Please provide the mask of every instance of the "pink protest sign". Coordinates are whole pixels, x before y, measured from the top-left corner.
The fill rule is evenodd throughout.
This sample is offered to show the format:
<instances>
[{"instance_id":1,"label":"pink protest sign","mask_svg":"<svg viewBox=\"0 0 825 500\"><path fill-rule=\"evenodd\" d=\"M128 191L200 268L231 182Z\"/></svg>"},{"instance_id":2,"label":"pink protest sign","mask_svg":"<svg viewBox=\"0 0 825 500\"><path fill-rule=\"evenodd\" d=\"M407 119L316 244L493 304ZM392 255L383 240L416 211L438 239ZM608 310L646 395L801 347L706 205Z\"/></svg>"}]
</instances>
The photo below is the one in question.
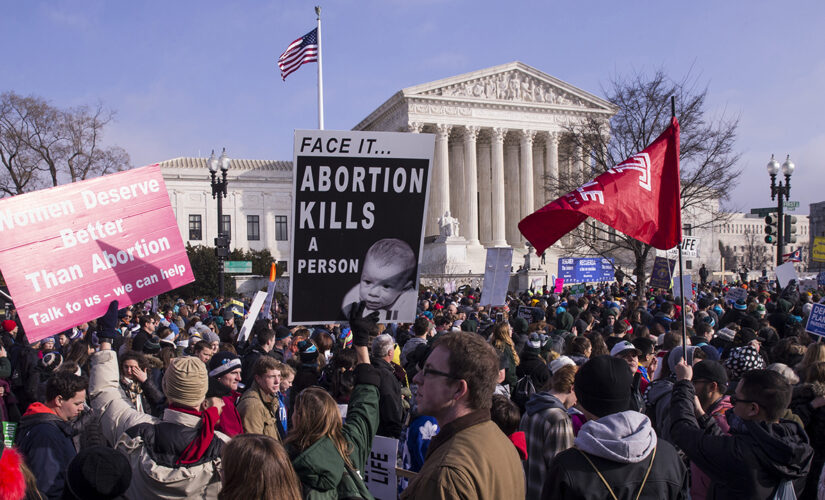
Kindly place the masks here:
<instances>
[{"instance_id":1,"label":"pink protest sign","mask_svg":"<svg viewBox=\"0 0 825 500\"><path fill-rule=\"evenodd\" d=\"M154 165L0 200L0 267L29 341L39 340L104 314L111 300L117 299L122 307L187 284L194 279L159 166Z\"/></svg>"},{"instance_id":2,"label":"pink protest sign","mask_svg":"<svg viewBox=\"0 0 825 500\"><path fill-rule=\"evenodd\" d=\"M562 293L563 291L564 278L556 278L555 281L554 293Z\"/></svg>"}]
</instances>

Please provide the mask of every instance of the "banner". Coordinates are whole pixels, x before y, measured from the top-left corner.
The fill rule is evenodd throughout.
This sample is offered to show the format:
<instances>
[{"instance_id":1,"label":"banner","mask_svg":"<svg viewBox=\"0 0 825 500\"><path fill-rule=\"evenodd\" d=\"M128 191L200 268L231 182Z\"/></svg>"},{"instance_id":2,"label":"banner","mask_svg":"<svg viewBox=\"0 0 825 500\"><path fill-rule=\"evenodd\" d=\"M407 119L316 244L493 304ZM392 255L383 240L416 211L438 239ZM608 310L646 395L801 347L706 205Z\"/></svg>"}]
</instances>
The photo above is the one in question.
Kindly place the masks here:
<instances>
[{"instance_id":1,"label":"banner","mask_svg":"<svg viewBox=\"0 0 825 500\"><path fill-rule=\"evenodd\" d=\"M728 301L734 303L741 299L743 302L747 301L748 293L746 289L739 287L734 287L729 289L724 298Z\"/></svg>"},{"instance_id":2,"label":"banner","mask_svg":"<svg viewBox=\"0 0 825 500\"><path fill-rule=\"evenodd\" d=\"M679 256L679 246L682 246L682 254L683 258L699 258L699 248L700 240L698 237L684 236L681 244L668 250L656 250L656 256L663 257L673 260L678 260Z\"/></svg>"},{"instance_id":3,"label":"banner","mask_svg":"<svg viewBox=\"0 0 825 500\"><path fill-rule=\"evenodd\" d=\"M650 279L649 286L655 288L660 288L669 289L672 285L672 276L674 268L676 262L662 257L655 257Z\"/></svg>"},{"instance_id":4,"label":"banner","mask_svg":"<svg viewBox=\"0 0 825 500\"><path fill-rule=\"evenodd\" d=\"M673 276L673 295L676 297L683 296L687 300L693 299L693 292L692 279L691 275L685 275L683 280L681 276Z\"/></svg>"},{"instance_id":5,"label":"banner","mask_svg":"<svg viewBox=\"0 0 825 500\"><path fill-rule=\"evenodd\" d=\"M814 237L811 256L811 259L816 262L825 262L825 236L818 236Z\"/></svg>"},{"instance_id":6,"label":"banner","mask_svg":"<svg viewBox=\"0 0 825 500\"><path fill-rule=\"evenodd\" d=\"M512 260L513 250L510 246L501 248L487 248L487 252L485 266L485 272L481 297L481 305L499 306L506 304L506 295L509 288L510 277L512 268Z\"/></svg>"},{"instance_id":7,"label":"banner","mask_svg":"<svg viewBox=\"0 0 825 500\"><path fill-rule=\"evenodd\" d=\"M585 283L612 282L615 278L614 274L613 259L609 259L597 257L590 258L563 258L558 260L558 269L559 279L562 279L564 284Z\"/></svg>"},{"instance_id":8,"label":"banner","mask_svg":"<svg viewBox=\"0 0 825 500\"><path fill-rule=\"evenodd\" d=\"M294 202L292 216L289 323L294 325L336 322L347 317L350 305L362 300L367 303L365 315L378 310L381 322L412 322L415 317L419 276L419 262L423 246L424 226L435 136L427 134L340 131L296 130L294 141Z\"/></svg>"},{"instance_id":9,"label":"banner","mask_svg":"<svg viewBox=\"0 0 825 500\"><path fill-rule=\"evenodd\" d=\"M258 291L255 296L249 309L248 314L239 332L238 339L239 342L246 341L256 320L257 320L262 307L267 297L267 292L262 291Z\"/></svg>"},{"instance_id":10,"label":"banner","mask_svg":"<svg viewBox=\"0 0 825 500\"><path fill-rule=\"evenodd\" d=\"M159 166L154 165L0 200L0 266L29 341L39 340L105 314L110 302L117 299L121 308L192 282L194 278Z\"/></svg>"},{"instance_id":11,"label":"banner","mask_svg":"<svg viewBox=\"0 0 825 500\"><path fill-rule=\"evenodd\" d=\"M364 482L372 495L378 500L395 500L398 496L398 488L396 470L398 440L381 436L374 436L371 451L364 468Z\"/></svg>"}]
</instances>

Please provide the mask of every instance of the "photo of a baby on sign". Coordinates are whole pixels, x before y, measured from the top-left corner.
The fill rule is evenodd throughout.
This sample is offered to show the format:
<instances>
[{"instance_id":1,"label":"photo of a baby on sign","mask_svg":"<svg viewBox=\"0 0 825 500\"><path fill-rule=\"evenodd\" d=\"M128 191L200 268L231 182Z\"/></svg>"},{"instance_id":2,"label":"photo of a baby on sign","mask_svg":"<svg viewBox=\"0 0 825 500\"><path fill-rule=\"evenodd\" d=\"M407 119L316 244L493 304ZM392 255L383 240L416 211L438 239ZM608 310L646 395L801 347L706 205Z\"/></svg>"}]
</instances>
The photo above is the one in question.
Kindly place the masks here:
<instances>
[{"instance_id":1,"label":"photo of a baby on sign","mask_svg":"<svg viewBox=\"0 0 825 500\"><path fill-rule=\"evenodd\" d=\"M359 283L350 289L345 296L342 305L343 314L348 317L351 309L360 301L366 302L364 317L377 310L381 321L396 321L400 311L415 311L416 301L415 281L416 277L416 257L411 247L401 239L387 238L378 241L371 246L366 254Z\"/></svg>"}]
</instances>

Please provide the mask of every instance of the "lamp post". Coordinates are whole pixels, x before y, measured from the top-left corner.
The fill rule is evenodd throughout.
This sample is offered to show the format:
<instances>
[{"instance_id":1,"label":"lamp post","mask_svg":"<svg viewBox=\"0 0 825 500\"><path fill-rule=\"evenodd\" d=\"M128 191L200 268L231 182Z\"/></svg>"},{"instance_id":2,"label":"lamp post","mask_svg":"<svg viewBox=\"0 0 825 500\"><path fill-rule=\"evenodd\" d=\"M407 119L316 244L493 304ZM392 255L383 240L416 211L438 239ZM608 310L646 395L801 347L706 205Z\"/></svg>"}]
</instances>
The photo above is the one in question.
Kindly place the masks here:
<instances>
[{"instance_id":1,"label":"lamp post","mask_svg":"<svg viewBox=\"0 0 825 500\"><path fill-rule=\"evenodd\" d=\"M218 231L218 236L215 240L216 252L219 261L218 278L219 296L223 297L225 292L224 283L224 262L228 256L230 236L222 231L222 201L227 195L227 174L230 164L230 160L226 154L224 147L221 156L216 158L213 150L208 162L210 172L212 193L213 199L217 199ZM221 172L221 177L218 181L217 174L219 167Z\"/></svg>"},{"instance_id":2,"label":"lamp post","mask_svg":"<svg viewBox=\"0 0 825 500\"><path fill-rule=\"evenodd\" d=\"M771 200L777 200L777 256L776 260L777 266L781 265L784 252L784 240L785 236L783 227L784 223L784 202L789 201L790 183L790 178L795 168L795 164L790 159L789 154L786 158L786 160L781 166L773 154L767 165L767 169L771 179ZM777 174L781 171L785 178L785 183L780 182L776 182Z\"/></svg>"}]
</instances>

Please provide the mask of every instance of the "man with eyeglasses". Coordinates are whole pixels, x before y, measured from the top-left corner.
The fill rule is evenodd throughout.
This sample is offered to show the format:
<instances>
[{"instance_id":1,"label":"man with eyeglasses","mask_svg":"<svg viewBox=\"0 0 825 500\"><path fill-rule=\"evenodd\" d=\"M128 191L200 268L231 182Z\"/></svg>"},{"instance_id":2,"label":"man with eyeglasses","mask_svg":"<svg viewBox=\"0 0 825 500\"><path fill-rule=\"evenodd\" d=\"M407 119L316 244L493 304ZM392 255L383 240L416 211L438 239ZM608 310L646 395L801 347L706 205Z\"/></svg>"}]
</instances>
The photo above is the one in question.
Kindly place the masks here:
<instances>
[{"instance_id":1,"label":"man with eyeglasses","mask_svg":"<svg viewBox=\"0 0 825 500\"><path fill-rule=\"evenodd\" d=\"M498 370L498 356L495 350L477 334L458 332L441 335L434 343L432 351L414 380L418 387L416 397L418 414L434 417L442 430L431 440L423 467L402 494L401 499L436 498L460 498L465 499L488 498L525 498L524 475L519 455L510 441L490 418L490 411Z\"/></svg>"},{"instance_id":2,"label":"man with eyeglasses","mask_svg":"<svg viewBox=\"0 0 825 500\"><path fill-rule=\"evenodd\" d=\"M401 384L396 375L391 363L395 350L395 341L389 334L380 334L373 340L371 363L381 375L381 383L379 387L379 411L380 417L377 435L398 439L403 429L403 412L401 394Z\"/></svg>"},{"instance_id":3,"label":"man with eyeglasses","mask_svg":"<svg viewBox=\"0 0 825 500\"><path fill-rule=\"evenodd\" d=\"M797 496L801 495L810 469L813 452L807 435L798 423L779 419L791 401L792 388L785 378L777 372L762 369L749 371L743 374L730 401L733 408L726 413L730 436L701 428L698 419L704 419L705 411L697 402L693 379L695 369L681 361L674 368L677 382L674 386L671 404L671 438L710 479L707 498L767 499L790 485Z\"/></svg>"}]
</instances>

